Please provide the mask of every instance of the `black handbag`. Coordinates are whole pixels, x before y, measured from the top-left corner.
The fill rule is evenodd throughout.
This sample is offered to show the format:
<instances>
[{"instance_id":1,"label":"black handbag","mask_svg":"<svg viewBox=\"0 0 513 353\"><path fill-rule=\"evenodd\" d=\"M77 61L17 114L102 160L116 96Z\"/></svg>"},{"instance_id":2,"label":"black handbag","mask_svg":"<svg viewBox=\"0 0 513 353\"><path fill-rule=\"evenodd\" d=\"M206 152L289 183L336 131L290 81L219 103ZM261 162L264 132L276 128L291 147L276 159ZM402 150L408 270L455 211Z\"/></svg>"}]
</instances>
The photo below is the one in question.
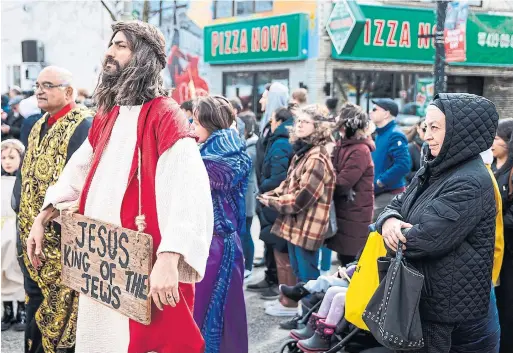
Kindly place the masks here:
<instances>
[{"instance_id":1,"label":"black handbag","mask_svg":"<svg viewBox=\"0 0 513 353\"><path fill-rule=\"evenodd\" d=\"M386 274L368 304L362 318L377 341L387 348L394 350L413 350L422 348L424 344L419 309L419 303L424 280L424 275L408 265L403 257L402 243L399 243L395 259L382 257L378 259L378 266L380 274ZM388 262L388 271L385 269Z\"/></svg>"},{"instance_id":2,"label":"black handbag","mask_svg":"<svg viewBox=\"0 0 513 353\"><path fill-rule=\"evenodd\" d=\"M328 229L324 236L324 240L330 239L336 235L338 230L337 220L336 213L335 204L333 200L332 200L330 205L329 214L329 218Z\"/></svg>"}]
</instances>

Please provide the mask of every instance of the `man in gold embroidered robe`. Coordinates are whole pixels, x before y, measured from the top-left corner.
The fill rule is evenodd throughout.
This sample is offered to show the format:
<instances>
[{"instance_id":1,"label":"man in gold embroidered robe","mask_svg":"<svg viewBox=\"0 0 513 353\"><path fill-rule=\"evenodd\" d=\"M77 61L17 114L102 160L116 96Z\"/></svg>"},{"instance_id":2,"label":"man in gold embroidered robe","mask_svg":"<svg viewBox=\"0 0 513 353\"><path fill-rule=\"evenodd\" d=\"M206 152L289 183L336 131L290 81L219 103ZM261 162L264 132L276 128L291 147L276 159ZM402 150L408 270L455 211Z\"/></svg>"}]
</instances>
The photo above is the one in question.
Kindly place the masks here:
<instances>
[{"instance_id":1,"label":"man in gold embroidered robe","mask_svg":"<svg viewBox=\"0 0 513 353\"><path fill-rule=\"evenodd\" d=\"M33 268L27 255L26 242L35 218L42 207L47 189L56 182L69 159L87 137L92 120L93 113L82 107L75 106L71 72L57 67L48 67L41 71L35 86L35 91L39 108L47 112L33 127L29 135L27 150L19 172L14 190L13 207L18 214L18 253L24 277L24 284L27 297L27 324L25 334L25 353L68 353L74 351L78 302L78 295L70 289L60 284L61 267L60 228L58 224L49 222L45 223L45 248L43 253L45 260L39 268Z\"/></svg>"}]
</instances>

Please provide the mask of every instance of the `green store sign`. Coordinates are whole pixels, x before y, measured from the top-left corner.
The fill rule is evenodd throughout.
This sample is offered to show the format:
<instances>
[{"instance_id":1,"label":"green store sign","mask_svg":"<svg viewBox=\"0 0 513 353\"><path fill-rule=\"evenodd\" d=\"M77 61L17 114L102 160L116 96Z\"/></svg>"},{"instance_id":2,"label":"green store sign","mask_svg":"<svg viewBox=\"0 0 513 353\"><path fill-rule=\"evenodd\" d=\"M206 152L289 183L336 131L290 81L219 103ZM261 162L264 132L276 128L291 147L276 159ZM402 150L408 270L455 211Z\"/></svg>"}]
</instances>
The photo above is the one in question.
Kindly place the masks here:
<instances>
[{"instance_id":1,"label":"green store sign","mask_svg":"<svg viewBox=\"0 0 513 353\"><path fill-rule=\"evenodd\" d=\"M366 19L364 28L351 52L338 54L332 44L332 55L333 59L346 60L408 63L433 64L435 55L434 42L433 38L419 38L419 35L435 33L436 23L434 10L430 9L364 5L359 6ZM451 65L478 66L513 66L513 17L475 13L470 13L467 20L466 39L467 61L459 63L451 63Z\"/></svg>"},{"instance_id":2,"label":"green store sign","mask_svg":"<svg viewBox=\"0 0 513 353\"><path fill-rule=\"evenodd\" d=\"M297 60L305 60L308 56L308 31L309 21L308 14L298 13L288 15L271 17L206 26L204 30L204 62L211 64L229 64Z\"/></svg>"}]
</instances>

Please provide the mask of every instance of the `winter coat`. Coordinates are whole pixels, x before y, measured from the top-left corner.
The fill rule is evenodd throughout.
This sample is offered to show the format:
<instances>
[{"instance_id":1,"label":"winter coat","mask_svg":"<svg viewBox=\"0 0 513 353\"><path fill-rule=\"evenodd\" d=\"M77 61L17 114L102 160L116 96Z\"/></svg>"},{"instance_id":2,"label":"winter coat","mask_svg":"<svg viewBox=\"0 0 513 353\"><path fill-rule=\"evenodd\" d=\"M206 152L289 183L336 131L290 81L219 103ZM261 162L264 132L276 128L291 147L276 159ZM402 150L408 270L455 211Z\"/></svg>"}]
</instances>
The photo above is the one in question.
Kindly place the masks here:
<instances>
[{"instance_id":1,"label":"winter coat","mask_svg":"<svg viewBox=\"0 0 513 353\"><path fill-rule=\"evenodd\" d=\"M285 181L277 188L267 194L271 196L269 200L269 205L280 214L270 232L297 246L310 251L318 250L324 244L324 237L328 229L330 204L332 200L335 186L335 173L329 154L324 146L314 146L302 155L298 154L294 155Z\"/></svg>"},{"instance_id":2,"label":"winter coat","mask_svg":"<svg viewBox=\"0 0 513 353\"><path fill-rule=\"evenodd\" d=\"M511 175L509 169L499 174L495 173L498 186L501 194L503 215L504 233L505 251L513 255L513 196L510 196L510 187L509 187Z\"/></svg>"},{"instance_id":3,"label":"winter coat","mask_svg":"<svg viewBox=\"0 0 513 353\"><path fill-rule=\"evenodd\" d=\"M249 178L248 183L245 201L246 201L246 217L252 217L256 215L256 197L258 193L258 188L257 184L255 168L256 158L256 145L258 140L258 136L254 133L250 138L246 140L246 152L250 157L252 161L252 166Z\"/></svg>"},{"instance_id":4,"label":"winter coat","mask_svg":"<svg viewBox=\"0 0 513 353\"><path fill-rule=\"evenodd\" d=\"M15 116L15 113L12 111L10 111L7 116L6 121L2 120L2 125L7 125L10 127L10 131L6 134L2 133L1 138L2 141L9 139L20 139L20 134L21 126L24 120L23 116L22 115L18 113L18 116Z\"/></svg>"},{"instance_id":5,"label":"winter coat","mask_svg":"<svg viewBox=\"0 0 513 353\"><path fill-rule=\"evenodd\" d=\"M410 172L411 166L411 162L408 149L408 143L406 137L397 125L395 121L392 121L385 126L376 130L376 150L372 153L372 157L375 167L375 175L374 179L375 189L375 195L403 188L406 184L405 176ZM385 186L380 188L377 184L378 179Z\"/></svg>"},{"instance_id":6,"label":"winter coat","mask_svg":"<svg viewBox=\"0 0 513 353\"><path fill-rule=\"evenodd\" d=\"M425 276L420 302L421 320L445 323L457 323L481 319L487 315L490 297L496 221L496 206L492 179L479 154L491 147L497 130L498 115L493 103L482 97L469 94L440 94L434 97L441 99L446 117L446 130L445 139L439 155L435 158L428 154L426 163L419 171L406 191L395 198L376 221L377 229L381 234L383 225L388 218L394 217L414 225L407 233L404 255L407 260Z\"/></svg>"},{"instance_id":7,"label":"winter coat","mask_svg":"<svg viewBox=\"0 0 513 353\"><path fill-rule=\"evenodd\" d=\"M24 145L27 149L28 145L28 139L30 132L35 124L42 116L42 114L38 113L40 114L36 114L26 117L28 118L25 118L21 126L20 133L20 140Z\"/></svg>"},{"instance_id":8,"label":"winter coat","mask_svg":"<svg viewBox=\"0 0 513 353\"><path fill-rule=\"evenodd\" d=\"M333 156L333 163L336 175L336 183L334 197L338 230L335 236L327 240L327 246L339 254L355 257L364 246L369 232L368 227L372 222L374 203L374 165L370 153L375 150L375 145L371 138L366 139L343 139L337 143ZM354 190L354 198L351 202L347 196Z\"/></svg>"},{"instance_id":9,"label":"winter coat","mask_svg":"<svg viewBox=\"0 0 513 353\"><path fill-rule=\"evenodd\" d=\"M417 135L413 141L408 144L408 148L410 156L411 162L411 168L409 172L406 177L407 184L411 183L412 180L416 173L421 167L421 151L423 142Z\"/></svg>"},{"instance_id":10,"label":"winter coat","mask_svg":"<svg viewBox=\"0 0 513 353\"><path fill-rule=\"evenodd\" d=\"M258 187L260 193L264 193L275 189L286 179L290 161L293 156L293 152L292 147L289 141L289 134L288 127L293 126L293 119L289 119L278 126L274 133L269 132L263 139L261 147L265 150L263 157ZM283 252L287 252L287 242L270 232L279 214L275 209L268 207L262 206L260 210L259 215L261 226L260 239L274 247L278 251Z\"/></svg>"}]
</instances>

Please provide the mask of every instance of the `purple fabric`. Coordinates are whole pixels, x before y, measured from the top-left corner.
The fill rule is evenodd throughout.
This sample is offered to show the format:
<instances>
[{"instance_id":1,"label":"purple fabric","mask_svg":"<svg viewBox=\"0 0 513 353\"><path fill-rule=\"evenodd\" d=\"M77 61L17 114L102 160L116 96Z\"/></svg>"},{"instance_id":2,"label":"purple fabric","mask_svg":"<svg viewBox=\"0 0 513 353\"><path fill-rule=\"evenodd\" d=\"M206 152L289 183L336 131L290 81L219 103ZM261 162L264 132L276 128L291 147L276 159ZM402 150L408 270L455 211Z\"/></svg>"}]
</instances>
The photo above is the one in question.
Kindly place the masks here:
<instances>
[{"instance_id":1,"label":"purple fabric","mask_svg":"<svg viewBox=\"0 0 513 353\"><path fill-rule=\"evenodd\" d=\"M247 322L243 286L244 263L241 243L240 238L236 235L235 240L236 244L234 265L224 313L224 323L223 334L220 347L220 353L248 353L248 343ZM222 256L224 249L224 239L218 236L214 236L210 247L205 276L201 282L196 285L196 291L194 311L194 318L198 326L202 327L204 318L209 304L221 262Z\"/></svg>"}]
</instances>

